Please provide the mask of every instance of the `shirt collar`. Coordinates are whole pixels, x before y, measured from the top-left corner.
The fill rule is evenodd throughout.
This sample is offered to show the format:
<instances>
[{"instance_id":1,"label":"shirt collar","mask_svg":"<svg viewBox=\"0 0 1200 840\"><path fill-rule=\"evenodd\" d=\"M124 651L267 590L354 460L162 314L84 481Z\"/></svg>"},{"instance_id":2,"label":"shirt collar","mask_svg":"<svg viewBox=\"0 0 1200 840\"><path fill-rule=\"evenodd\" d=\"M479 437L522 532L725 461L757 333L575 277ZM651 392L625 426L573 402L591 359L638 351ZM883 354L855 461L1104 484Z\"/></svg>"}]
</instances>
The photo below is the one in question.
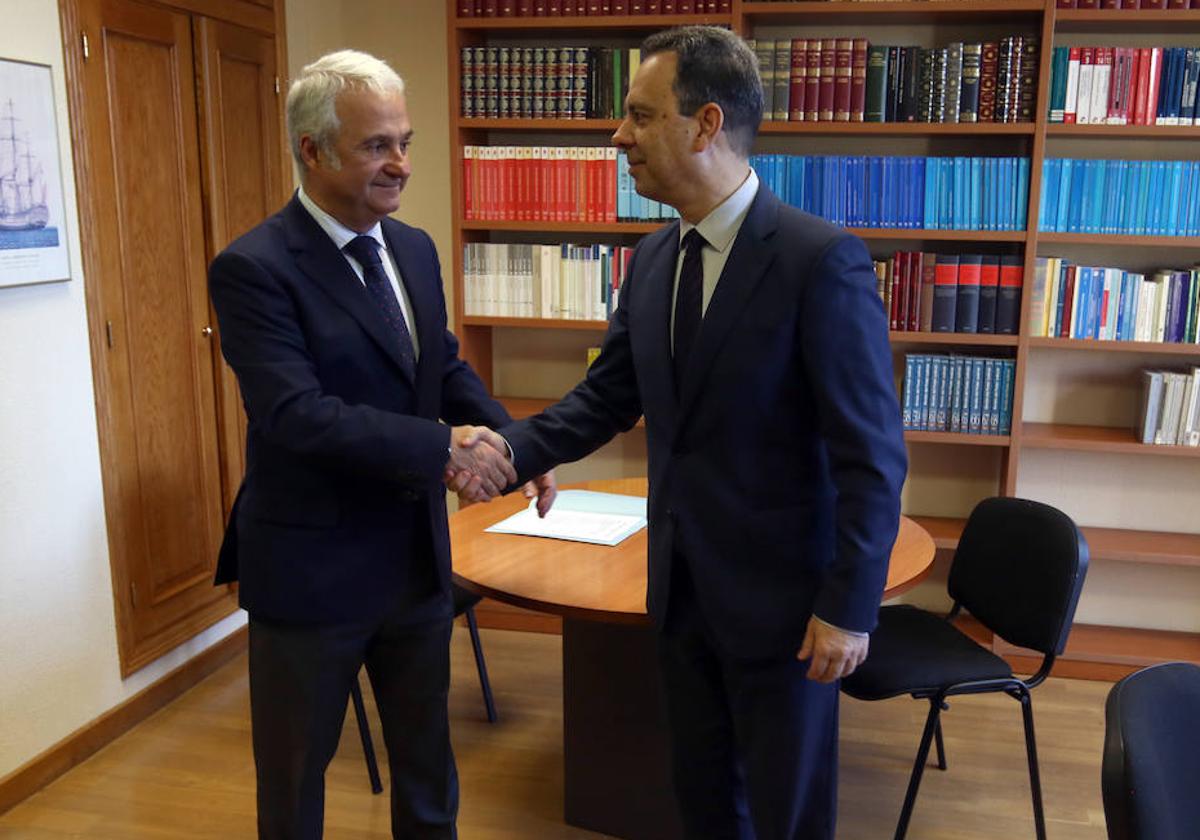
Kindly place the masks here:
<instances>
[{"instance_id":1,"label":"shirt collar","mask_svg":"<svg viewBox=\"0 0 1200 840\"><path fill-rule=\"evenodd\" d=\"M758 190L759 180L752 167L741 186L697 224L693 225L681 219L680 230L680 241L693 228L698 229L709 246L720 252L726 251L735 238Z\"/></svg>"},{"instance_id":2,"label":"shirt collar","mask_svg":"<svg viewBox=\"0 0 1200 840\"><path fill-rule=\"evenodd\" d=\"M343 250L347 244L361 234L344 225L331 215L317 205L301 186L298 190L298 199L303 206L334 243L339 250ZM387 246L382 234L381 223L377 222L374 226L363 235L369 236L378 242L382 251L387 252Z\"/></svg>"}]
</instances>

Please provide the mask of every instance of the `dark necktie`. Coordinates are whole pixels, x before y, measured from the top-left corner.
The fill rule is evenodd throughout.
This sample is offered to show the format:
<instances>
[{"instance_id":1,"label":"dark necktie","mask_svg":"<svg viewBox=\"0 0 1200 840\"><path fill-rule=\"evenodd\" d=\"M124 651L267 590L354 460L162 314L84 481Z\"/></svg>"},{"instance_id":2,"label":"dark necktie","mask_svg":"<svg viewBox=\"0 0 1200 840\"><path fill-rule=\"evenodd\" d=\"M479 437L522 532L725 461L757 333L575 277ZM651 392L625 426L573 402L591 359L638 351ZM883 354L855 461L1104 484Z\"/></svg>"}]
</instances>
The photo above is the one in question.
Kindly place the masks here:
<instances>
[{"instance_id":1,"label":"dark necktie","mask_svg":"<svg viewBox=\"0 0 1200 840\"><path fill-rule=\"evenodd\" d=\"M349 242L343 249L362 266L365 286L396 335L399 352L406 370L411 375L415 375L415 354L410 332L397 298L383 265L378 250L380 243L371 236L360 235Z\"/></svg>"},{"instance_id":2,"label":"dark necktie","mask_svg":"<svg viewBox=\"0 0 1200 840\"><path fill-rule=\"evenodd\" d=\"M685 251L676 294L674 321L674 371L677 394L681 391L689 356L700 328L702 316L703 271L701 253L706 241L695 228L684 236L681 246Z\"/></svg>"}]
</instances>

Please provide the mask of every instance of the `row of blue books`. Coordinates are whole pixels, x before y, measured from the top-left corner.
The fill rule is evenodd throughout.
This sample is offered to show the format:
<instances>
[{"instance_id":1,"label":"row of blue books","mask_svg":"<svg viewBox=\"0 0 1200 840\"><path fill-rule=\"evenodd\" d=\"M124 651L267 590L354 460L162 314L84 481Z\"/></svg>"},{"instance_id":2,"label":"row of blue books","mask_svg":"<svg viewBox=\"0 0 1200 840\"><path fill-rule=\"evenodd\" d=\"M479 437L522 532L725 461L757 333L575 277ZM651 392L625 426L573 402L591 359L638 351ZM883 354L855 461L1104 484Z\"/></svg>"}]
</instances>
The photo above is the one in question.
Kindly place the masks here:
<instances>
[{"instance_id":1,"label":"row of blue books","mask_svg":"<svg viewBox=\"0 0 1200 840\"><path fill-rule=\"evenodd\" d=\"M797 156L766 154L751 156L751 163L761 180L786 203L845 227L1001 231L1026 229L1029 174L1029 158L856 156Z\"/></svg>"},{"instance_id":2,"label":"row of blue books","mask_svg":"<svg viewBox=\"0 0 1200 840\"><path fill-rule=\"evenodd\" d=\"M623 151L619 151L617 158L617 217L619 221L664 221L678 218L678 211L669 205L648 198L637 193L632 177L629 172L627 156Z\"/></svg>"},{"instance_id":3,"label":"row of blue books","mask_svg":"<svg viewBox=\"0 0 1200 840\"><path fill-rule=\"evenodd\" d=\"M1063 158L1043 161L1043 183L1038 212L1040 230L1048 232L1166 236L1200 236L1200 161L1148 161Z\"/></svg>"},{"instance_id":4,"label":"row of blue books","mask_svg":"<svg viewBox=\"0 0 1200 840\"><path fill-rule=\"evenodd\" d=\"M905 430L997 435L1008 435L1011 429L1012 406L1015 363L1014 359L952 355L907 354L903 386L902 417Z\"/></svg>"}]
</instances>

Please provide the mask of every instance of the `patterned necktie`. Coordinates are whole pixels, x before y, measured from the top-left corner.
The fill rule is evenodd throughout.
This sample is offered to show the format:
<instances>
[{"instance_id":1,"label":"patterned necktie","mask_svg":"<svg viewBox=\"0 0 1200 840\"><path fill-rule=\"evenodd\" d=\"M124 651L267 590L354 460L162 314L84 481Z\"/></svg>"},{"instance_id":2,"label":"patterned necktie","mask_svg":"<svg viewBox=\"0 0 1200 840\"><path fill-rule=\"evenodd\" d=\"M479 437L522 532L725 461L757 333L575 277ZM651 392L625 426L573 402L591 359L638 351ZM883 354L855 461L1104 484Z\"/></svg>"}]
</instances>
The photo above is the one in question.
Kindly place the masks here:
<instances>
[{"instance_id":1,"label":"patterned necktie","mask_svg":"<svg viewBox=\"0 0 1200 840\"><path fill-rule=\"evenodd\" d=\"M349 242L343 249L362 266L365 285L386 320L396 334L398 347L402 361L408 373L415 376L415 354L409 328L379 254L380 243L371 236L360 235Z\"/></svg>"},{"instance_id":2,"label":"patterned necktie","mask_svg":"<svg viewBox=\"0 0 1200 840\"><path fill-rule=\"evenodd\" d=\"M702 312L703 269L701 253L706 241L695 228L685 235L681 246L685 251L676 294L674 321L674 372L677 393L681 392L683 380L689 357L701 324Z\"/></svg>"}]
</instances>

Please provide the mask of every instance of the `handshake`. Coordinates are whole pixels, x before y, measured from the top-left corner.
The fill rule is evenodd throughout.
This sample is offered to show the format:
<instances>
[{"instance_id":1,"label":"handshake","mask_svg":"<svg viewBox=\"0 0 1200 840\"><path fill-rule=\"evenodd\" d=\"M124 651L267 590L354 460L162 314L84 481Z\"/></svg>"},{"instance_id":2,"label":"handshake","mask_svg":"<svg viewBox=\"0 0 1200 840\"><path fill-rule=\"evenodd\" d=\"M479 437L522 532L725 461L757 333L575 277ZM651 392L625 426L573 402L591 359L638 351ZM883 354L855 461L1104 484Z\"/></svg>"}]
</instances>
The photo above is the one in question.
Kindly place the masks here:
<instances>
[{"instance_id":1,"label":"handshake","mask_svg":"<svg viewBox=\"0 0 1200 840\"><path fill-rule=\"evenodd\" d=\"M450 457L445 470L444 480L448 488L457 494L462 502L487 502L500 495L518 479L509 457L509 447L504 438L491 429L481 426L456 426L451 429ZM539 516L544 517L551 507L556 495L556 486L553 469L526 483L523 488L524 495L530 499L536 497Z\"/></svg>"}]
</instances>

